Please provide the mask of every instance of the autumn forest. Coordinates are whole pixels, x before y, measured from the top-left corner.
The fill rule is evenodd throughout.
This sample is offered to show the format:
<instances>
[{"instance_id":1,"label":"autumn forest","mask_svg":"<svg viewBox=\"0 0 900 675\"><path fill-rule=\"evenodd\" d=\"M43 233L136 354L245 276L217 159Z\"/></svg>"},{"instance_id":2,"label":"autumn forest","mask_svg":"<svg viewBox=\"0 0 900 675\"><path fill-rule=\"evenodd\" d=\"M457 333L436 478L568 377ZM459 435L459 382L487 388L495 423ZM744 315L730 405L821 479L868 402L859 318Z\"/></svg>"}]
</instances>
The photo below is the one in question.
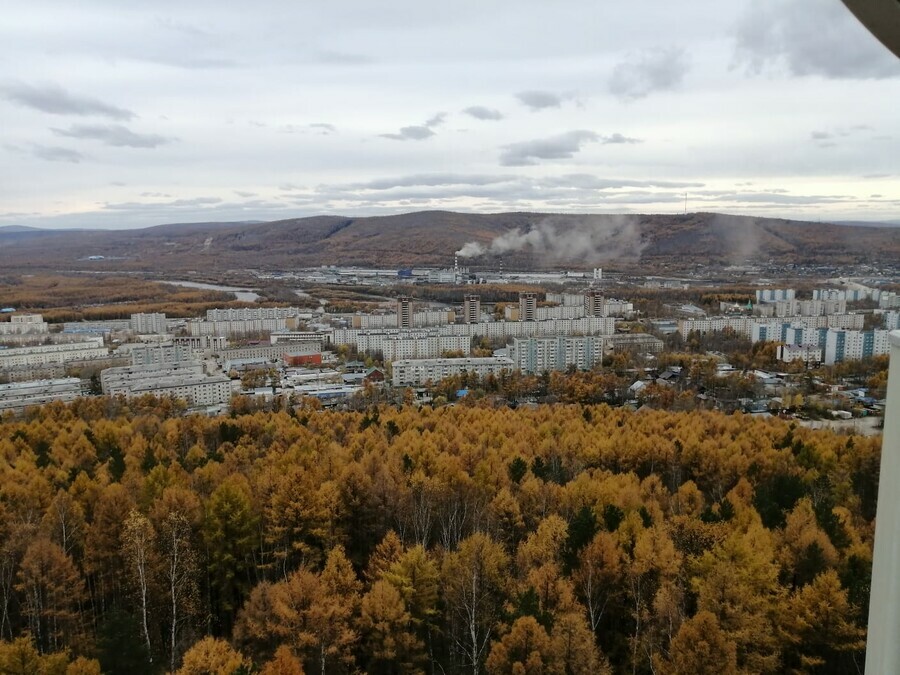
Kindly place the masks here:
<instances>
[{"instance_id":1,"label":"autumn forest","mask_svg":"<svg viewBox=\"0 0 900 675\"><path fill-rule=\"evenodd\" d=\"M183 415L170 401L95 398L50 405L0 421L0 673L490 673L507 674L856 673L863 667L880 440L805 429L786 422L700 411L671 412L563 404L514 410L474 401L437 409L381 406L358 412L329 412L301 407L212 418Z\"/></svg>"}]
</instances>

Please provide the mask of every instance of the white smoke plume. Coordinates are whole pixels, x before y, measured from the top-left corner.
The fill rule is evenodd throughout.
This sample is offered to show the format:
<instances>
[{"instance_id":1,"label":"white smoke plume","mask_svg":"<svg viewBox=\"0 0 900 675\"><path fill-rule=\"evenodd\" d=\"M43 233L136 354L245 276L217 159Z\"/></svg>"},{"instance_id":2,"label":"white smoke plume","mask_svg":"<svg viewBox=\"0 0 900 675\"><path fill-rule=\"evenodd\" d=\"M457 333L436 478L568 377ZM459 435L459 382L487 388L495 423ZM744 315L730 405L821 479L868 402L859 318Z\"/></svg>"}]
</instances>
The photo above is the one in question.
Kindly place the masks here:
<instances>
[{"instance_id":1,"label":"white smoke plume","mask_svg":"<svg viewBox=\"0 0 900 675\"><path fill-rule=\"evenodd\" d=\"M462 258L475 258L486 254L499 255L514 252L530 252L544 257L551 262L581 262L589 264L612 260L638 260L647 243L642 242L639 221L636 217L613 215L600 215L575 218L548 217L526 230L516 229L498 236L487 246L477 242L468 242L455 253Z\"/></svg>"}]
</instances>

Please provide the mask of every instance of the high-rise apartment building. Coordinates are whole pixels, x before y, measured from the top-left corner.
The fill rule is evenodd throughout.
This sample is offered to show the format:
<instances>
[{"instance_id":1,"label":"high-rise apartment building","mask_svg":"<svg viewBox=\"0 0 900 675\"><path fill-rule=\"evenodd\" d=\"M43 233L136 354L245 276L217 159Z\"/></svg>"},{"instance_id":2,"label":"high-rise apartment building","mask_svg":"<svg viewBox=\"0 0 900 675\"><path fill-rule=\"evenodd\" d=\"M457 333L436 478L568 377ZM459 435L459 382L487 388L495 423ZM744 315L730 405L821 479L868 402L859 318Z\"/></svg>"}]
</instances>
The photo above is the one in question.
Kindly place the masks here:
<instances>
[{"instance_id":1,"label":"high-rise apartment building","mask_svg":"<svg viewBox=\"0 0 900 675\"><path fill-rule=\"evenodd\" d=\"M534 321L536 318L537 302L537 294L532 292L524 292L519 294L519 321Z\"/></svg>"},{"instance_id":2,"label":"high-rise apartment building","mask_svg":"<svg viewBox=\"0 0 900 675\"><path fill-rule=\"evenodd\" d=\"M606 301L604 296L599 290L591 288L586 291L584 295L584 310L585 316L596 317L600 317L607 316Z\"/></svg>"},{"instance_id":3,"label":"high-rise apartment building","mask_svg":"<svg viewBox=\"0 0 900 675\"><path fill-rule=\"evenodd\" d=\"M481 305L480 296L475 294L468 294L464 296L463 313L463 322L467 324L472 324L480 322L481 312Z\"/></svg>"},{"instance_id":4,"label":"high-rise apartment building","mask_svg":"<svg viewBox=\"0 0 900 675\"><path fill-rule=\"evenodd\" d=\"M406 329L412 328L413 320L412 301L410 297L406 296L401 296L397 298L397 328Z\"/></svg>"}]
</instances>

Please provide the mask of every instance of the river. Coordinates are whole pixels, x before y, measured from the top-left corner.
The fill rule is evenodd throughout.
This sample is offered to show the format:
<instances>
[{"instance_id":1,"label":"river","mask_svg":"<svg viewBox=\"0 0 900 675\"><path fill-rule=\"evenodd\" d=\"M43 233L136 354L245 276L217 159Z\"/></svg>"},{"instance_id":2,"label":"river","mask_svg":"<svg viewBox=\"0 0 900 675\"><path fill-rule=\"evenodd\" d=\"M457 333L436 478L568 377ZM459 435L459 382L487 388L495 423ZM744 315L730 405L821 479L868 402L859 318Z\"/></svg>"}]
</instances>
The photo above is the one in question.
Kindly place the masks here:
<instances>
[{"instance_id":1,"label":"river","mask_svg":"<svg viewBox=\"0 0 900 675\"><path fill-rule=\"evenodd\" d=\"M160 283L165 283L179 286L233 293L237 300L247 302L257 302L260 294L248 289L197 282L187 281L156 280Z\"/></svg>"}]
</instances>

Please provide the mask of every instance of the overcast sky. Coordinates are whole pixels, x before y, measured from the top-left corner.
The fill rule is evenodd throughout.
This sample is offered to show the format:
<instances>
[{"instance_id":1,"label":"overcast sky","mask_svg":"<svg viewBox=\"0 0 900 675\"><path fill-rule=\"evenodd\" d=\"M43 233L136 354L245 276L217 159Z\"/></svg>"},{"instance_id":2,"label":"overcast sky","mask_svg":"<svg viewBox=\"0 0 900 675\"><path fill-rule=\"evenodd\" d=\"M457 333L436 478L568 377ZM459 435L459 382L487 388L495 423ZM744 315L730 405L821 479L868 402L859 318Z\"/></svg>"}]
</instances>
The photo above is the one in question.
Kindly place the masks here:
<instances>
[{"instance_id":1,"label":"overcast sky","mask_svg":"<svg viewBox=\"0 0 900 675\"><path fill-rule=\"evenodd\" d=\"M76 4L33 0L6 5L0 34L0 224L70 227L135 227L174 222L287 218L322 213L364 215L437 208L486 212L532 210L559 212L674 213L686 209L802 218L879 220L900 218L900 63L856 22L839 0L638 0L629 3L589 0L457 0L450 2L345 0L341 2L80 0Z\"/></svg>"}]
</instances>

